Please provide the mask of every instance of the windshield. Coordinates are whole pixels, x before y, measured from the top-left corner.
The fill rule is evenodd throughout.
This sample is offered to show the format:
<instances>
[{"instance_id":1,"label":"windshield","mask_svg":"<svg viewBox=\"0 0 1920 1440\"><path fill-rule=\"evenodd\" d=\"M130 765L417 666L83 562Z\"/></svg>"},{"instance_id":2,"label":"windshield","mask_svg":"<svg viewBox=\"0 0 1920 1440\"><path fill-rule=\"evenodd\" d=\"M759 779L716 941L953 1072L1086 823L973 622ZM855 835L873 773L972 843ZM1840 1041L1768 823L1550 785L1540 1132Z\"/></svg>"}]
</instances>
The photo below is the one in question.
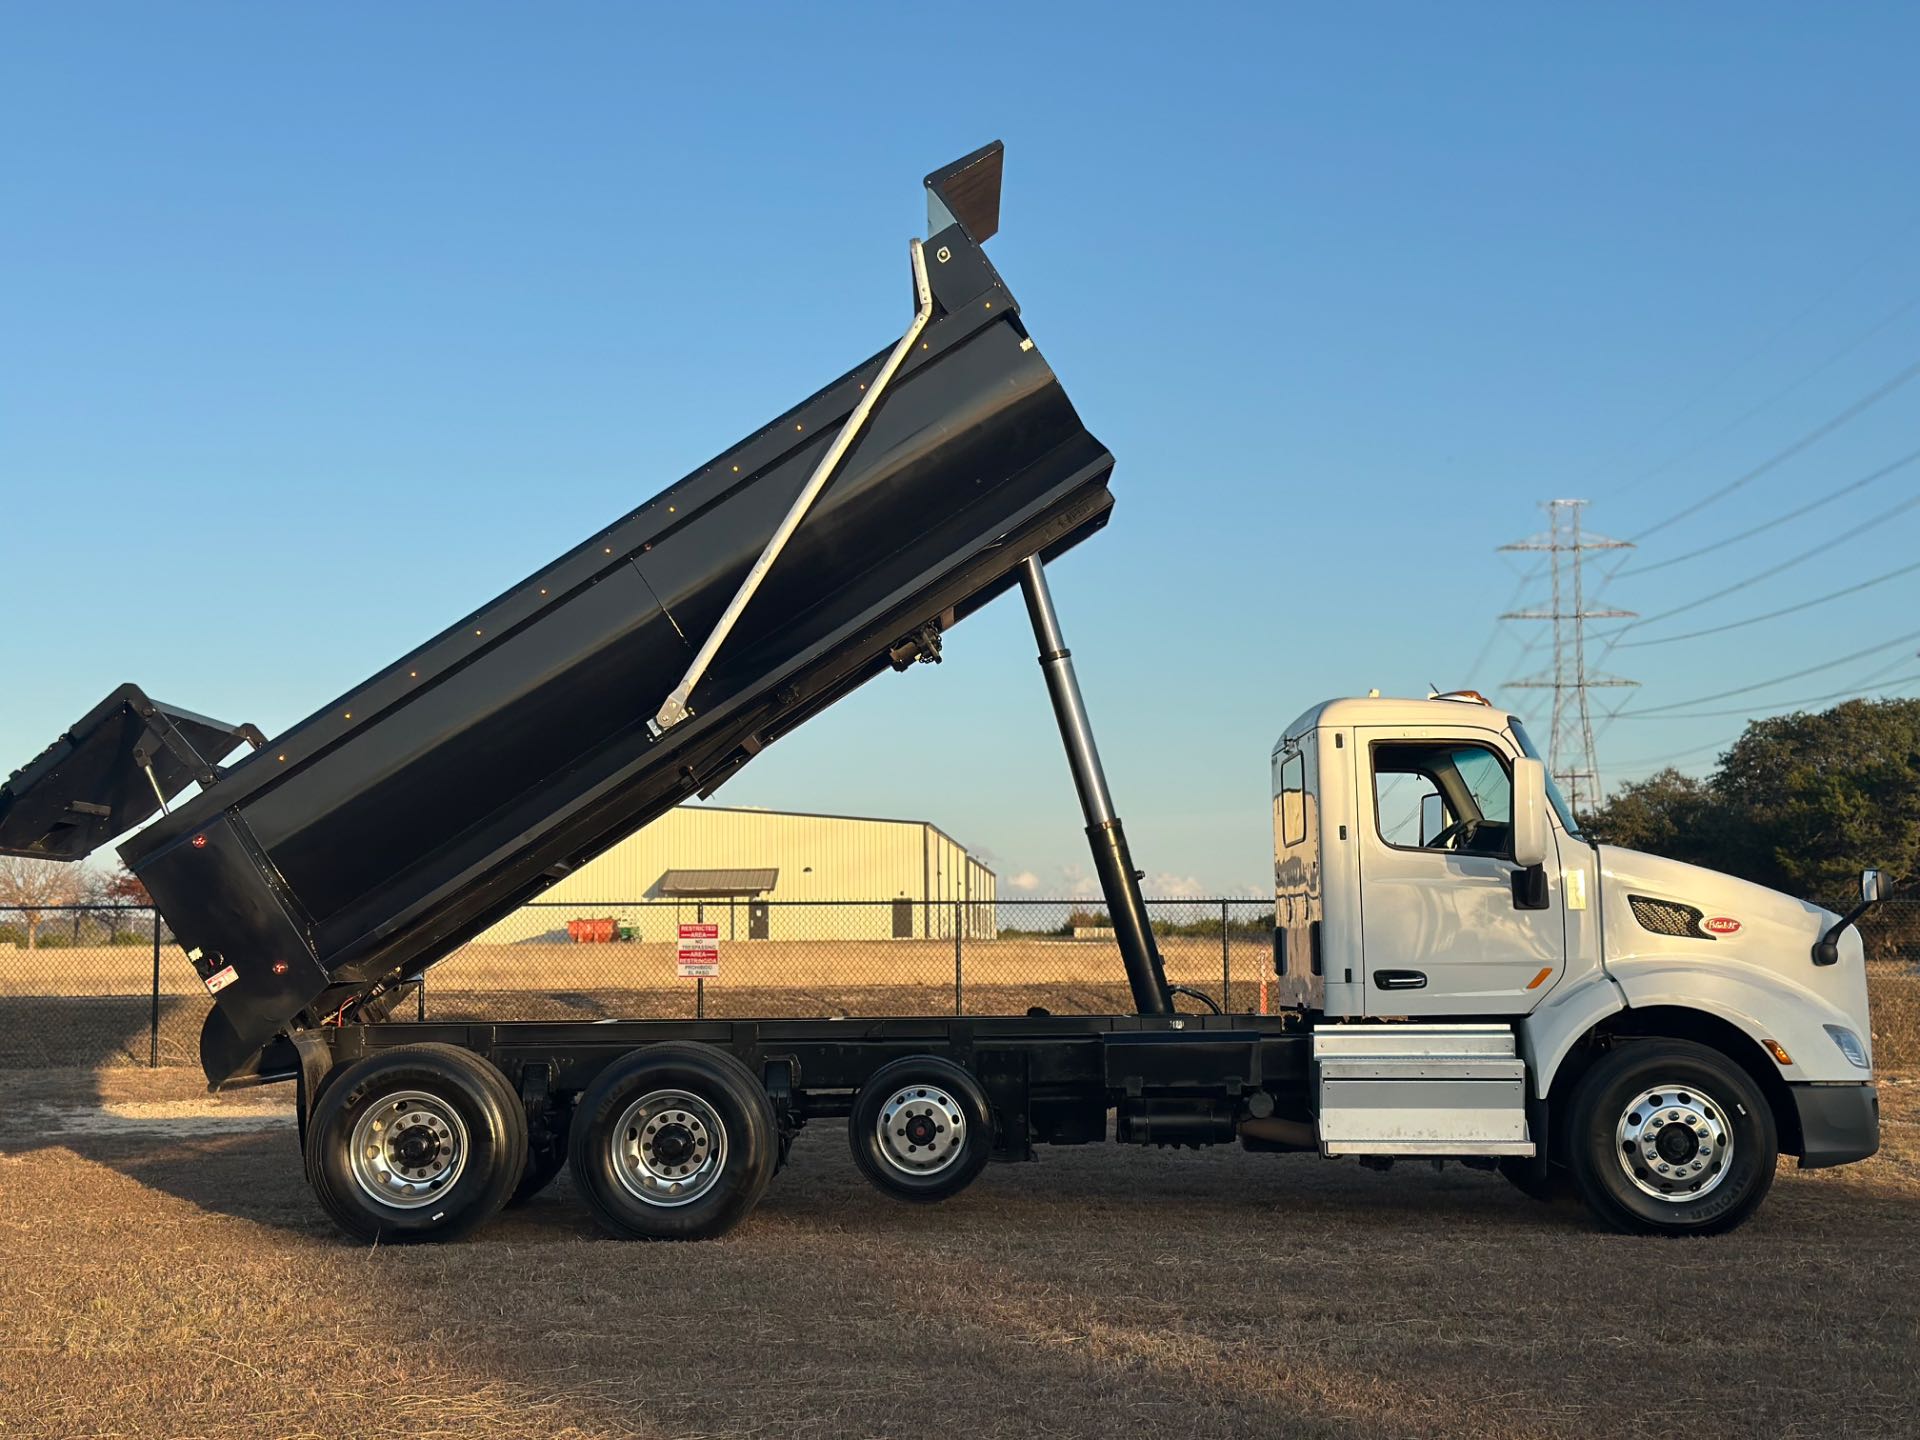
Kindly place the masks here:
<instances>
[{"instance_id":1,"label":"windshield","mask_svg":"<svg viewBox=\"0 0 1920 1440\"><path fill-rule=\"evenodd\" d=\"M1549 769L1546 776L1546 788L1548 799L1566 833L1574 839L1585 841L1577 820ZM1544 763L1544 758L1536 748L1520 720L1510 716L1509 723L1511 734L1526 757Z\"/></svg>"}]
</instances>

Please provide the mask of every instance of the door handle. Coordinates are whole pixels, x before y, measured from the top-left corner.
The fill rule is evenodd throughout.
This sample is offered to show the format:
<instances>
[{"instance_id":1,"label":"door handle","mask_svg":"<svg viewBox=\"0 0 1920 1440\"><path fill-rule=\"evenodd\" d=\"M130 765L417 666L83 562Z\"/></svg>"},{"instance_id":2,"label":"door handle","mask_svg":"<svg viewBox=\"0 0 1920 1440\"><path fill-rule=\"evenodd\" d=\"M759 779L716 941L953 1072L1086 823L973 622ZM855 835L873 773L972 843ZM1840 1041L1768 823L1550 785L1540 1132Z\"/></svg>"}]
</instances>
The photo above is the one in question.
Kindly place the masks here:
<instances>
[{"instance_id":1,"label":"door handle","mask_svg":"<svg viewBox=\"0 0 1920 1440\"><path fill-rule=\"evenodd\" d=\"M1376 986L1384 990L1402 990L1424 988L1427 983L1427 977L1424 972L1412 970L1377 970L1373 975Z\"/></svg>"}]
</instances>

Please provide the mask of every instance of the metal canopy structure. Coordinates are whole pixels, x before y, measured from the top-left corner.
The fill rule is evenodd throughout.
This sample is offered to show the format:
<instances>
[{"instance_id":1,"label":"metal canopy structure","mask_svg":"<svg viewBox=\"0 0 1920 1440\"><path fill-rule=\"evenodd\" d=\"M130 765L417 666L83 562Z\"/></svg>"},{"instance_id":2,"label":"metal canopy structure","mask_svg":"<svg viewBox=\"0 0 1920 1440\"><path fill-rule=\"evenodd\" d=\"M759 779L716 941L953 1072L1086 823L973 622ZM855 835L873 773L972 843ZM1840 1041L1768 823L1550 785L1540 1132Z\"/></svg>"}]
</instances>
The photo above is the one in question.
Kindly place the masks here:
<instances>
[{"instance_id":1,"label":"metal canopy structure","mask_svg":"<svg viewBox=\"0 0 1920 1440\"><path fill-rule=\"evenodd\" d=\"M677 869L665 871L657 885L658 893L666 897L715 898L754 896L769 893L776 887L779 872L777 868L730 868L726 869Z\"/></svg>"}]
</instances>

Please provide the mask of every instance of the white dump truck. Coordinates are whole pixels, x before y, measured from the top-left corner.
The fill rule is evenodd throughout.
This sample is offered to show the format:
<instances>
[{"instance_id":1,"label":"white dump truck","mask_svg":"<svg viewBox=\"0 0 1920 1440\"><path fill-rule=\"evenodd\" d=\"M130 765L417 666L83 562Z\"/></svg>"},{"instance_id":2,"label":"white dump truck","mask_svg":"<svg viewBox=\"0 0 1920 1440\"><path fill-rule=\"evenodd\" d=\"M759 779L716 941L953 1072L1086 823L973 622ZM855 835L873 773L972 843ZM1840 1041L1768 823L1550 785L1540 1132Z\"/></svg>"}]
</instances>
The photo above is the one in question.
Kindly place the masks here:
<instances>
[{"instance_id":1,"label":"white dump truck","mask_svg":"<svg viewBox=\"0 0 1920 1440\"><path fill-rule=\"evenodd\" d=\"M1002 149L995 143L927 176L928 235L909 246L915 312L900 340L276 737L117 689L0 788L0 853L73 861L116 838L213 1001L200 1044L211 1084L296 1083L306 1173L321 1204L347 1234L386 1241L453 1239L569 1168L581 1198L616 1236L691 1239L721 1234L751 1211L804 1125L844 1118L855 1164L884 1193L919 1202L956 1194L992 1159L1030 1160L1039 1146L1097 1142L1316 1151L1382 1165L1413 1156L1495 1167L1533 1193L1571 1184L1606 1224L1671 1234L1726 1230L1761 1203L1781 1152L1818 1167L1870 1156L1878 1143L1862 947L1851 920L1721 874L1588 843L1553 790L1521 724L1474 695L1330 701L1289 727L1273 757L1278 1013L1232 1013L1167 983L1044 569L1106 524L1114 458L1083 425L982 245L999 227ZM426 969L676 803L721 787L763 749L875 676L936 659L957 624L1014 587L1023 593L1133 1005L1132 1013L454 1023L397 1020Z\"/></svg>"}]
</instances>

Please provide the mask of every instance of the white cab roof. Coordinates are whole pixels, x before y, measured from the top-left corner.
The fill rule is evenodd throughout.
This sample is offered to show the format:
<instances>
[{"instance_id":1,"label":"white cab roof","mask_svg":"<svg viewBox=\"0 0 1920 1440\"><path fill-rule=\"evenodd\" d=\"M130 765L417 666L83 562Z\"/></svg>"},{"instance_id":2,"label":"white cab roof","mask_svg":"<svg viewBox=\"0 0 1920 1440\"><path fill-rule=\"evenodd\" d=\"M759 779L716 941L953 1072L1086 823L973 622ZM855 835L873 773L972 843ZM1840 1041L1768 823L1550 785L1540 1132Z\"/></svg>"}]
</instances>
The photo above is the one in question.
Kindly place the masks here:
<instances>
[{"instance_id":1,"label":"white cab roof","mask_svg":"<svg viewBox=\"0 0 1920 1440\"><path fill-rule=\"evenodd\" d=\"M1310 708L1288 725L1275 749L1276 753L1289 740L1315 728L1359 726L1463 726L1501 731L1507 728L1509 712L1472 700L1436 698L1364 697L1330 699Z\"/></svg>"}]
</instances>

